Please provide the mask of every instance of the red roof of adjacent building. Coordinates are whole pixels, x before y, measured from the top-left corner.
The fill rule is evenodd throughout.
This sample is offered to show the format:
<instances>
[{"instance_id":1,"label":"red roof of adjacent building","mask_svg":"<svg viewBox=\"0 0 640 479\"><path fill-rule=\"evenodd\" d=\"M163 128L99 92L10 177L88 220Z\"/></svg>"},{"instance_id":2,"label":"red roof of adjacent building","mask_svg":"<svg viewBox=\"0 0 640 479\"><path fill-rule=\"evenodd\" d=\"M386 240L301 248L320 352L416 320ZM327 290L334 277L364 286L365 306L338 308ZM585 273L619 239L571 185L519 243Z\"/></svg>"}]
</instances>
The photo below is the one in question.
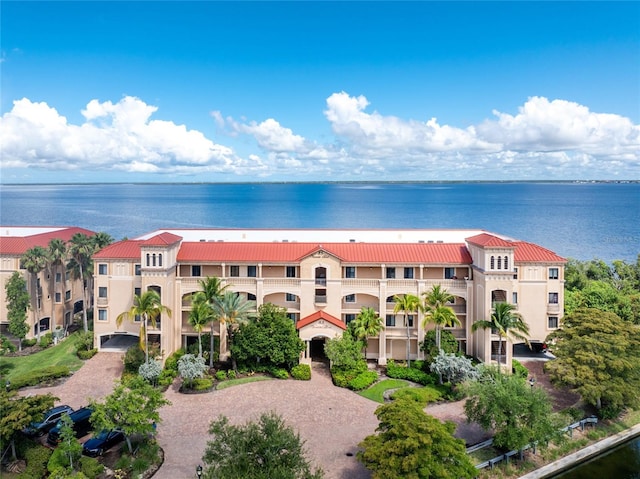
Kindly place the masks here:
<instances>
[{"instance_id":1,"label":"red roof of adjacent building","mask_svg":"<svg viewBox=\"0 0 640 479\"><path fill-rule=\"evenodd\" d=\"M0 254L5 255L22 255L28 250L36 246L40 246L44 248L48 247L50 241L54 239L59 239L65 242L70 241L73 236L78 233L84 234L88 236L93 236L95 232L82 228L76 227L63 227L54 231L25 236L0 236Z\"/></svg>"},{"instance_id":2,"label":"red roof of adjacent building","mask_svg":"<svg viewBox=\"0 0 640 479\"><path fill-rule=\"evenodd\" d=\"M483 233L478 235L467 238L466 239L467 242L480 246L487 247L514 247L513 242L507 241L501 238L491 234Z\"/></svg>"},{"instance_id":3,"label":"red roof of adjacent building","mask_svg":"<svg viewBox=\"0 0 640 479\"><path fill-rule=\"evenodd\" d=\"M535 244L521 241L514 241L515 248L514 262L556 262L565 263L566 259L545 248Z\"/></svg>"},{"instance_id":4,"label":"red roof of adjacent building","mask_svg":"<svg viewBox=\"0 0 640 479\"><path fill-rule=\"evenodd\" d=\"M237 242L185 242L181 246L178 256L178 262L223 262L227 261L274 263L298 262L302 258L320 252L325 252L347 263L428 264L471 264L471 258L464 244L438 243L340 243L259 243Z\"/></svg>"},{"instance_id":5,"label":"red roof of adjacent building","mask_svg":"<svg viewBox=\"0 0 640 479\"><path fill-rule=\"evenodd\" d=\"M168 232L163 232L146 240L141 243L142 246L167 246L172 245L181 241L182 237L173 234Z\"/></svg>"},{"instance_id":6,"label":"red roof of adjacent building","mask_svg":"<svg viewBox=\"0 0 640 479\"><path fill-rule=\"evenodd\" d=\"M124 240L107 246L92 256L95 259L135 259L140 260L141 255L140 246L143 242L139 240Z\"/></svg>"},{"instance_id":7,"label":"red roof of adjacent building","mask_svg":"<svg viewBox=\"0 0 640 479\"><path fill-rule=\"evenodd\" d=\"M320 320L324 320L346 331L347 327L342 321L327 313L323 311L318 311L302 319L297 322L296 327L298 330L308 325Z\"/></svg>"}]
</instances>

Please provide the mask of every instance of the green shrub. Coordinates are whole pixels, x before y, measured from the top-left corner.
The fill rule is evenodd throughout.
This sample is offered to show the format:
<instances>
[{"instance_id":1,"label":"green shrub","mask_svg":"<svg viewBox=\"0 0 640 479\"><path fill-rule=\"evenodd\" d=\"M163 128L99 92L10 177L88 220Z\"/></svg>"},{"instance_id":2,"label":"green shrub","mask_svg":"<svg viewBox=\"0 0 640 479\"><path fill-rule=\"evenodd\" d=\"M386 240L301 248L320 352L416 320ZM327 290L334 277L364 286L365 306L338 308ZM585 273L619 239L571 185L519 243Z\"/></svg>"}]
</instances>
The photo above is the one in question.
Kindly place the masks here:
<instances>
[{"instance_id":1,"label":"green shrub","mask_svg":"<svg viewBox=\"0 0 640 479\"><path fill-rule=\"evenodd\" d=\"M220 370L215 373L215 378L220 381L223 381L227 379L227 372L224 370Z\"/></svg>"},{"instance_id":2,"label":"green shrub","mask_svg":"<svg viewBox=\"0 0 640 479\"><path fill-rule=\"evenodd\" d=\"M35 445L26 450L25 454L26 464L26 468L24 472L18 475L18 479L30 479L44 477L47 470L47 465L52 452L52 450L39 445Z\"/></svg>"},{"instance_id":3,"label":"green shrub","mask_svg":"<svg viewBox=\"0 0 640 479\"><path fill-rule=\"evenodd\" d=\"M420 370L404 366L396 365L394 361L389 361L387 365L387 376L391 378L408 380L423 385L435 384L436 380L433 376Z\"/></svg>"},{"instance_id":4,"label":"green shrub","mask_svg":"<svg viewBox=\"0 0 640 479\"><path fill-rule=\"evenodd\" d=\"M392 400L401 399L409 399L417 402L425 406L430 402L435 402L442 398L442 393L436 389L428 386L423 388L413 387L409 387L397 390L391 396Z\"/></svg>"},{"instance_id":5,"label":"green shrub","mask_svg":"<svg viewBox=\"0 0 640 479\"><path fill-rule=\"evenodd\" d=\"M124 362L124 370L137 375L140 367L145 361L145 353L137 344L129 347L125 353Z\"/></svg>"},{"instance_id":6,"label":"green shrub","mask_svg":"<svg viewBox=\"0 0 640 479\"><path fill-rule=\"evenodd\" d=\"M160 374L157 380L159 386L163 387L167 387L171 385L177 376L179 374L175 371L163 369Z\"/></svg>"},{"instance_id":7,"label":"green shrub","mask_svg":"<svg viewBox=\"0 0 640 479\"><path fill-rule=\"evenodd\" d=\"M97 349L93 349L89 350L77 350L76 354L80 359L85 360L91 359L98 351Z\"/></svg>"},{"instance_id":8,"label":"green shrub","mask_svg":"<svg viewBox=\"0 0 640 479\"><path fill-rule=\"evenodd\" d=\"M5 355L3 354L11 353L16 351L16 347L6 336L2 335L0 335L0 355Z\"/></svg>"},{"instance_id":9,"label":"green shrub","mask_svg":"<svg viewBox=\"0 0 640 479\"><path fill-rule=\"evenodd\" d=\"M335 366L331 368L331 373L333 382L336 386L345 388L349 387L349 382L356 378L359 374L368 370L365 362L363 368L360 364L356 369L346 369Z\"/></svg>"},{"instance_id":10,"label":"green shrub","mask_svg":"<svg viewBox=\"0 0 640 479\"><path fill-rule=\"evenodd\" d=\"M25 374L17 377L12 380L11 385L11 389L17 389L28 386L34 386L55 379L71 375L68 366L60 366L53 366L36 370L32 370Z\"/></svg>"},{"instance_id":11,"label":"green shrub","mask_svg":"<svg viewBox=\"0 0 640 479\"><path fill-rule=\"evenodd\" d=\"M53 342L53 337L52 333L47 333L41 337L38 345L44 349L48 348Z\"/></svg>"},{"instance_id":12,"label":"green shrub","mask_svg":"<svg viewBox=\"0 0 640 479\"><path fill-rule=\"evenodd\" d=\"M378 374L374 371L365 371L360 373L353 379L348 383L348 388L352 390L359 391L367 388L378 380Z\"/></svg>"},{"instance_id":13,"label":"green shrub","mask_svg":"<svg viewBox=\"0 0 640 479\"><path fill-rule=\"evenodd\" d=\"M195 378L193 381L192 385L192 389L196 391L205 391L211 389L213 386L213 379L210 377L204 377L202 378Z\"/></svg>"},{"instance_id":14,"label":"green shrub","mask_svg":"<svg viewBox=\"0 0 640 479\"><path fill-rule=\"evenodd\" d=\"M512 369L513 373L519 377L523 378L527 378L529 374L529 370L518 361L514 359L512 361Z\"/></svg>"},{"instance_id":15,"label":"green shrub","mask_svg":"<svg viewBox=\"0 0 640 479\"><path fill-rule=\"evenodd\" d=\"M428 365L424 360L415 360L411 362L411 368L417 369L418 370L427 371Z\"/></svg>"},{"instance_id":16,"label":"green shrub","mask_svg":"<svg viewBox=\"0 0 640 479\"><path fill-rule=\"evenodd\" d=\"M81 331L77 333L76 340L76 348L79 352L81 350L88 351L94 349L94 337L92 331L83 332L85 331Z\"/></svg>"},{"instance_id":17,"label":"green shrub","mask_svg":"<svg viewBox=\"0 0 640 479\"><path fill-rule=\"evenodd\" d=\"M227 373L227 378L230 379L236 379L236 372L233 370L229 370Z\"/></svg>"},{"instance_id":18,"label":"green shrub","mask_svg":"<svg viewBox=\"0 0 640 479\"><path fill-rule=\"evenodd\" d=\"M274 377L278 379L289 379L289 374L287 370L282 368L271 368L270 374Z\"/></svg>"},{"instance_id":19,"label":"green shrub","mask_svg":"<svg viewBox=\"0 0 640 479\"><path fill-rule=\"evenodd\" d=\"M300 364L293 367L291 373L292 377L297 380L311 380L311 367L307 364Z\"/></svg>"},{"instance_id":20,"label":"green shrub","mask_svg":"<svg viewBox=\"0 0 640 479\"><path fill-rule=\"evenodd\" d=\"M23 339L22 342L22 347L31 347L36 345L37 343L37 339L35 338L31 338L33 339Z\"/></svg>"},{"instance_id":21,"label":"green shrub","mask_svg":"<svg viewBox=\"0 0 640 479\"><path fill-rule=\"evenodd\" d=\"M97 478L104 471L104 467L97 459L84 456L80 457L80 470L87 478L92 479Z\"/></svg>"},{"instance_id":22,"label":"green shrub","mask_svg":"<svg viewBox=\"0 0 640 479\"><path fill-rule=\"evenodd\" d=\"M166 360L164 365L164 369L170 371L174 371L177 377L178 369L178 361L182 356L186 354L184 349L180 348L170 355Z\"/></svg>"}]
</instances>

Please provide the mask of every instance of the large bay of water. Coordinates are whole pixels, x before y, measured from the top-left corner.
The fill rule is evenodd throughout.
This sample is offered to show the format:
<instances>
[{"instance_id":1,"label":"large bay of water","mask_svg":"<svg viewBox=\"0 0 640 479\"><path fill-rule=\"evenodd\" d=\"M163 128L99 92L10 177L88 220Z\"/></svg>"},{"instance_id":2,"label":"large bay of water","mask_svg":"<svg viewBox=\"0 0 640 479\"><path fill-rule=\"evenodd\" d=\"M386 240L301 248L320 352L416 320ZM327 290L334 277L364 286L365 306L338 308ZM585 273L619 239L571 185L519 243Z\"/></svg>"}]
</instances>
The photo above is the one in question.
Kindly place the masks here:
<instances>
[{"instance_id":1,"label":"large bay of water","mask_svg":"<svg viewBox=\"0 0 640 479\"><path fill-rule=\"evenodd\" d=\"M115 238L133 237L160 228L391 228L431 228L484 229L539 244L563 256L584 260L598 258L609 262L617 258L634 262L640 250L640 183L509 183L473 183L252 183L230 184L93 184L53 185L0 185L0 224L10 226L38 225L59 226L79 226L109 233Z\"/></svg>"},{"instance_id":2,"label":"large bay of water","mask_svg":"<svg viewBox=\"0 0 640 479\"><path fill-rule=\"evenodd\" d=\"M640 439L639 437L585 463L580 465L562 474L556 476L552 479L640 479Z\"/></svg>"}]
</instances>

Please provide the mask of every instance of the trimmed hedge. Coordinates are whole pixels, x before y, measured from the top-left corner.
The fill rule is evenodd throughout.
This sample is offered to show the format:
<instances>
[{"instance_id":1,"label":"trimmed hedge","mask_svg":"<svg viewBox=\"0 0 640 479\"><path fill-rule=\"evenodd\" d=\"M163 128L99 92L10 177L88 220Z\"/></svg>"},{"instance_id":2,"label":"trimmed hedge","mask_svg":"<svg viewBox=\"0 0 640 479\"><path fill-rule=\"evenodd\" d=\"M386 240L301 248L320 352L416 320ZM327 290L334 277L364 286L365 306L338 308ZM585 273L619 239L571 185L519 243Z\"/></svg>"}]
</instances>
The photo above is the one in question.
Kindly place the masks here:
<instances>
[{"instance_id":1,"label":"trimmed hedge","mask_svg":"<svg viewBox=\"0 0 640 479\"><path fill-rule=\"evenodd\" d=\"M359 391L365 389L369 387L378 380L378 374L374 371L364 371L359 374L353 379L348 383L348 388L355 391Z\"/></svg>"},{"instance_id":2,"label":"trimmed hedge","mask_svg":"<svg viewBox=\"0 0 640 479\"><path fill-rule=\"evenodd\" d=\"M387 376L391 378L408 380L423 385L430 385L435 383L435 378L431 375L421 370L410 367L396 365L394 361L389 361L387 365Z\"/></svg>"},{"instance_id":3,"label":"trimmed hedge","mask_svg":"<svg viewBox=\"0 0 640 479\"><path fill-rule=\"evenodd\" d=\"M282 368L271 368L270 370L270 374L274 377L278 379L289 379L289 374L287 370Z\"/></svg>"},{"instance_id":4,"label":"trimmed hedge","mask_svg":"<svg viewBox=\"0 0 640 479\"><path fill-rule=\"evenodd\" d=\"M98 350L94 348L95 349L87 350L78 350L76 353L78 357L79 358L83 360L87 360L92 358L95 354L97 354Z\"/></svg>"},{"instance_id":5,"label":"trimmed hedge","mask_svg":"<svg viewBox=\"0 0 640 479\"><path fill-rule=\"evenodd\" d=\"M204 377L202 378L195 378L193 381L192 386L192 390L199 391L205 391L211 389L213 386L213 379L209 377Z\"/></svg>"},{"instance_id":6,"label":"trimmed hedge","mask_svg":"<svg viewBox=\"0 0 640 479\"><path fill-rule=\"evenodd\" d=\"M33 386L55 379L68 376L70 375L70 369L66 366L53 366L45 368L31 371L28 373L13 379L11 383L11 389L17 389L28 386Z\"/></svg>"},{"instance_id":7,"label":"trimmed hedge","mask_svg":"<svg viewBox=\"0 0 640 479\"><path fill-rule=\"evenodd\" d=\"M291 369L291 375L294 379L299 380L311 380L311 369L310 365L306 364L300 364L295 366Z\"/></svg>"},{"instance_id":8,"label":"trimmed hedge","mask_svg":"<svg viewBox=\"0 0 640 479\"><path fill-rule=\"evenodd\" d=\"M215 378L220 381L223 381L227 379L227 372L224 370L220 370L215 373Z\"/></svg>"}]
</instances>

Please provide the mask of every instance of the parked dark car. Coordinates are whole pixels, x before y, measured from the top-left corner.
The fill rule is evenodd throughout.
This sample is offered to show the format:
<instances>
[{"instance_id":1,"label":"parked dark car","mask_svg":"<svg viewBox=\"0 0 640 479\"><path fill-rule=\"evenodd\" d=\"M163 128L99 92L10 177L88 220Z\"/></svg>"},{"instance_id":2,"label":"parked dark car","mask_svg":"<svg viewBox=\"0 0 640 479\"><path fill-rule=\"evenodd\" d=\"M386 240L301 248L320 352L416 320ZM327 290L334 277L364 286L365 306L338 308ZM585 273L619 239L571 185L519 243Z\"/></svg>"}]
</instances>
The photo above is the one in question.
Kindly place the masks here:
<instances>
[{"instance_id":1,"label":"parked dark car","mask_svg":"<svg viewBox=\"0 0 640 479\"><path fill-rule=\"evenodd\" d=\"M77 438L84 436L91 430L90 417L93 411L89 408L82 408L68 415L72 421L72 427ZM47 438L47 442L49 445L56 446L60 441L60 431L62 424L59 420L55 427L50 430Z\"/></svg>"},{"instance_id":2,"label":"parked dark car","mask_svg":"<svg viewBox=\"0 0 640 479\"><path fill-rule=\"evenodd\" d=\"M70 414L74 411L69 405L59 405L45 412L41 421L33 422L23 430L23 433L30 436L41 436L50 431L64 414Z\"/></svg>"},{"instance_id":3,"label":"parked dark car","mask_svg":"<svg viewBox=\"0 0 640 479\"><path fill-rule=\"evenodd\" d=\"M100 456L106 451L117 444L118 444L124 440L124 434L120 431L115 430L109 431L104 430L87 441L83 444L83 454L93 457Z\"/></svg>"}]
</instances>

